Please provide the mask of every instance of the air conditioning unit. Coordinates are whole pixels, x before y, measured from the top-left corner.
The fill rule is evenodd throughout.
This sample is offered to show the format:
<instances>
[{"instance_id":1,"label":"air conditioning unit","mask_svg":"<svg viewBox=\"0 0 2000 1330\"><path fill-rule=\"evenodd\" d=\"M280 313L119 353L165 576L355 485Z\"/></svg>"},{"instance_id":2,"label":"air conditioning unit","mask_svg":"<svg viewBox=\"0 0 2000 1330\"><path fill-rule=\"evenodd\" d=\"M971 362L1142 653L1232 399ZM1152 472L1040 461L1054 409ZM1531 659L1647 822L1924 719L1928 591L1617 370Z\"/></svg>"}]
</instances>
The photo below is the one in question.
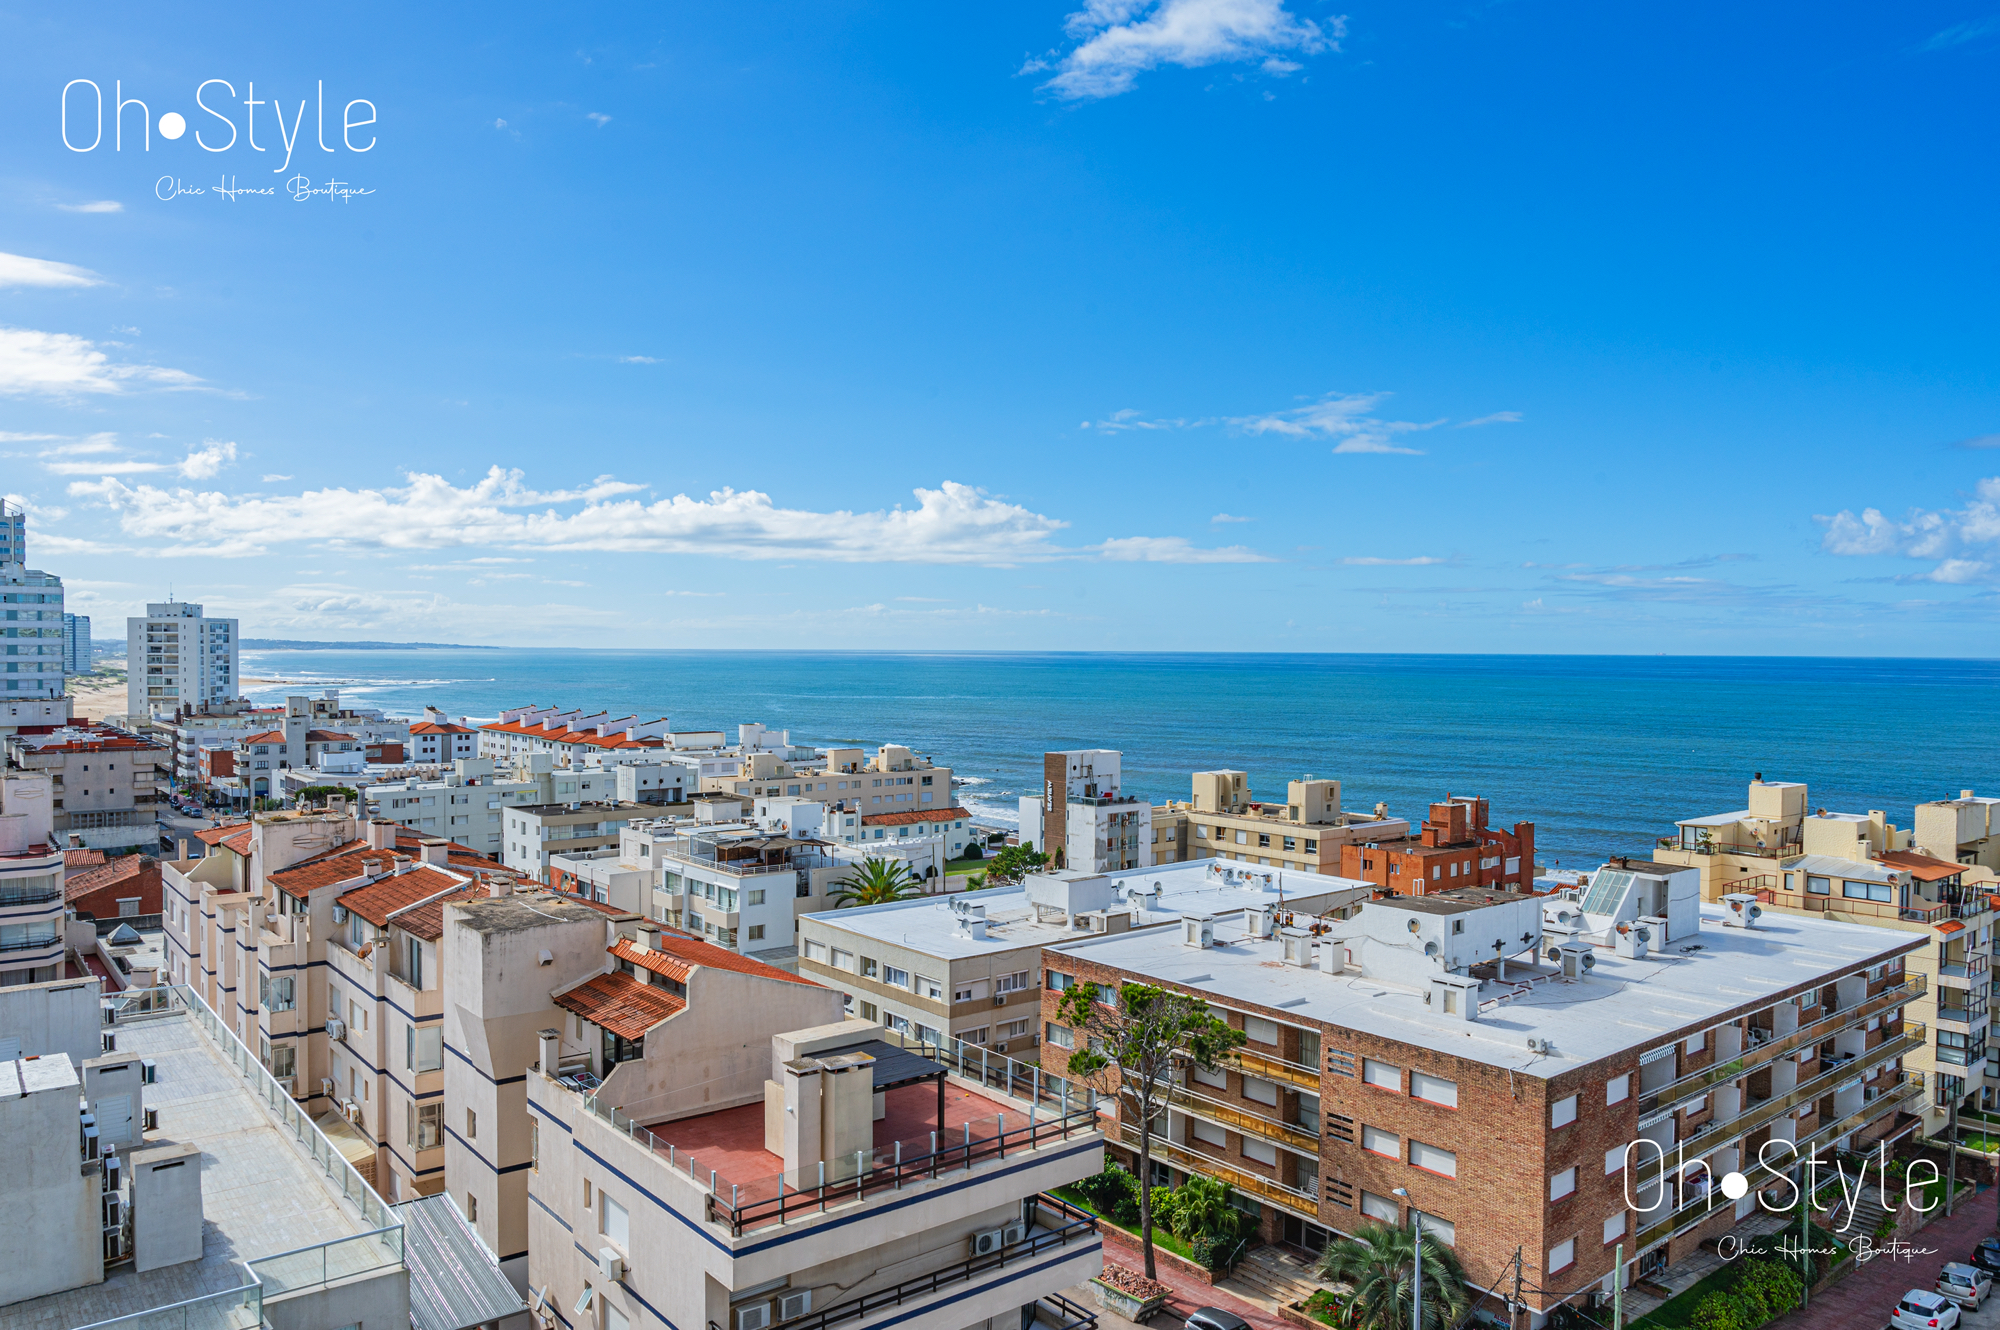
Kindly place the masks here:
<instances>
[{"instance_id":1,"label":"air conditioning unit","mask_svg":"<svg viewBox=\"0 0 2000 1330\"><path fill-rule=\"evenodd\" d=\"M121 1198L119 1192L108 1192L101 1197L103 1225L104 1229L108 1231L121 1228Z\"/></svg>"},{"instance_id":2,"label":"air conditioning unit","mask_svg":"<svg viewBox=\"0 0 2000 1330\"><path fill-rule=\"evenodd\" d=\"M341 1108L342 1115L351 1123L359 1124L362 1120L362 1111L359 1103L351 1099L342 1101Z\"/></svg>"},{"instance_id":3,"label":"air conditioning unit","mask_svg":"<svg viewBox=\"0 0 2000 1330\"><path fill-rule=\"evenodd\" d=\"M996 1254L1002 1246L1003 1230L995 1229L975 1233L971 1239L972 1253L975 1257Z\"/></svg>"},{"instance_id":4,"label":"air conditioning unit","mask_svg":"<svg viewBox=\"0 0 2000 1330\"><path fill-rule=\"evenodd\" d=\"M778 1299L779 1317L780 1321L789 1321L808 1314L812 1307L812 1294L810 1289L786 1292Z\"/></svg>"},{"instance_id":5,"label":"air conditioning unit","mask_svg":"<svg viewBox=\"0 0 2000 1330\"><path fill-rule=\"evenodd\" d=\"M142 1127L143 1131L157 1131L159 1127L159 1110L155 1108L147 1108L143 1110Z\"/></svg>"},{"instance_id":6,"label":"air conditioning unit","mask_svg":"<svg viewBox=\"0 0 2000 1330\"><path fill-rule=\"evenodd\" d=\"M739 1305L732 1309L735 1330L766 1330L771 1324L771 1304L767 1301L757 1301Z\"/></svg>"},{"instance_id":7,"label":"air conditioning unit","mask_svg":"<svg viewBox=\"0 0 2000 1330\"><path fill-rule=\"evenodd\" d=\"M153 1059L142 1059L141 1064L141 1081L145 1084L152 1084L157 1083L157 1065Z\"/></svg>"},{"instance_id":8,"label":"air conditioning unit","mask_svg":"<svg viewBox=\"0 0 2000 1330\"><path fill-rule=\"evenodd\" d=\"M333 924L337 926L345 924L348 918L348 911L346 907L335 903L331 908L332 920Z\"/></svg>"},{"instance_id":9,"label":"air conditioning unit","mask_svg":"<svg viewBox=\"0 0 2000 1330\"><path fill-rule=\"evenodd\" d=\"M1007 1001L1007 994L1000 993L996 993L993 998L993 1005L997 1007L1006 1005Z\"/></svg>"},{"instance_id":10,"label":"air conditioning unit","mask_svg":"<svg viewBox=\"0 0 2000 1330\"><path fill-rule=\"evenodd\" d=\"M626 1271L624 1258L613 1247L600 1248L598 1255L600 1276L608 1282L620 1282L624 1279Z\"/></svg>"},{"instance_id":11,"label":"air conditioning unit","mask_svg":"<svg viewBox=\"0 0 2000 1330\"><path fill-rule=\"evenodd\" d=\"M111 1000L106 1000L101 1003L102 1018L101 1023L106 1026L116 1025L117 1007Z\"/></svg>"},{"instance_id":12,"label":"air conditioning unit","mask_svg":"<svg viewBox=\"0 0 2000 1330\"><path fill-rule=\"evenodd\" d=\"M991 1046L996 1053L1004 1054L1007 1052L1008 1046L1005 1042L1000 1042Z\"/></svg>"},{"instance_id":13,"label":"air conditioning unit","mask_svg":"<svg viewBox=\"0 0 2000 1330\"><path fill-rule=\"evenodd\" d=\"M326 1023L326 1032L331 1040L344 1041L346 1030L345 1023L337 1018L329 1018Z\"/></svg>"},{"instance_id":14,"label":"air conditioning unit","mask_svg":"<svg viewBox=\"0 0 2000 1330\"><path fill-rule=\"evenodd\" d=\"M331 1098L334 1092L335 1084L332 1078L328 1077L322 1077L320 1081L321 1088L320 1093L320 1097Z\"/></svg>"},{"instance_id":15,"label":"air conditioning unit","mask_svg":"<svg viewBox=\"0 0 2000 1330\"><path fill-rule=\"evenodd\" d=\"M1003 1245L1010 1246L1023 1241L1027 1234L1027 1227L1024 1223L1016 1222L1005 1226L1002 1231L1002 1239Z\"/></svg>"}]
</instances>

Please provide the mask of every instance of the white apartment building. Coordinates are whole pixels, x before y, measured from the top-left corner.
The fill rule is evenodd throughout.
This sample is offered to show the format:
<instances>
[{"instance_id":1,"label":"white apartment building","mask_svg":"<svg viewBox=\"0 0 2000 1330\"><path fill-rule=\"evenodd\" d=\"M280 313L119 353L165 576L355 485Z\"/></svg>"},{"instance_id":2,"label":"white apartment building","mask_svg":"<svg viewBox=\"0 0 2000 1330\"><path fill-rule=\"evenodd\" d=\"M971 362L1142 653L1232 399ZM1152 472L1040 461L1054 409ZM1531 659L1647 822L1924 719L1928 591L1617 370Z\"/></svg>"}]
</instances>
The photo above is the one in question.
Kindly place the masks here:
<instances>
[{"instance_id":1,"label":"white apartment building","mask_svg":"<svg viewBox=\"0 0 2000 1330\"><path fill-rule=\"evenodd\" d=\"M15 563L0 563L0 638L4 638L0 667L0 700L23 703L48 702L65 697L63 584L59 577ZM14 724L29 723L15 718Z\"/></svg>"},{"instance_id":2,"label":"white apartment building","mask_svg":"<svg viewBox=\"0 0 2000 1330\"><path fill-rule=\"evenodd\" d=\"M454 723L439 707L427 706L421 721L412 722L409 728L409 760L418 763L447 764L458 759L477 757L479 748L479 730L464 716Z\"/></svg>"},{"instance_id":3,"label":"white apartment building","mask_svg":"<svg viewBox=\"0 0 2000 1330\"><path fill-rule=\"evenodd\" d=\"M40 773L11 775L0 781L0 989L61 979L64 968L64 857L53 831L54 816L51 777ZM4 1040L0 1040L0 1054L6 1051Z\"/></svg>"},{"instance_id":4,"label":"white apartment building","mask_svg":"<svg viewBox=\"0 0 2000 1330\"><path fill-rule=\"evenodd\" d=\"M510 766L536 756L548 756L558 768L606 764L606 755L631 754L642 757L674 747L667 718L642 723L637 716L614 717L608 712L589 713L559 708L522 707L503 710L497 720L479 727L478 754Z\"/></svg>"},{"instance_id":5,"label":"white apartment building","mask_svg":"<svg viewBox=\"0 0 2000 1330\"><path fill-rule=\"evenodd\" d=\"M65 613L63 617L64 631L64 669L67 674L82 674L91 672L94 667L90 616Z\"/></svg>"},{"instance_id":6,"label":"white apartment building","mask_svg":"<svg viewBox=\"0 0 2000 1330\"><path fill-rule=\"evenodd\" d=\"M1146 800L1121 793L1122 754L1115 750L1092 749L1045 752L1042 794L1020 798L1020 842L1049 855L1054 866L1086 872L1114 872L1151 867L1153 854L1152 805Z\"/></svg>"},{"instance_id":7,"label":"white apartment building","mask_svg":"<svg viewBox=\"0 0 2000 1330\"><path fill-rule=\"evenodd\" d=\"M1268 928L1283 914L1336 914L1351 909L1373 892L1368 883L1313 874L1243 869L1210 861L1169 866L1124 877L1066 869L1030 875L1017 887L804 914L798 921L800 973L842 990L849 1013L930 1044L961 1041L1026 1061L1034 1060L1040 1040L1041 949L1093 934L1114 933L1197 914L1215 917L1262 911Z\"/></svg>"},{"instance_id":8,"label":"white apartment building","mask_svg":"<svg viewBox=\"0 0 2000 1330\"><path fill-rule=\"evenodd\" d=\"M550 882L552 862L557 856L582 854L618 846L621 830L634 819L655 817L659 809L651 805L619 802L612 794L616 787L615 771L572 769L565 775L578 788L568 795L558 792L554 801L537 804L509 805L503 809L501 858L507 866L540 882Z\"/></svg>"},{"instance_id":9,"label":"white apartment building","mask_svg":"<svg viewBox=\"0 0 2000 1330\"><path fill-rule=\"evenodd\" d=\"M27 556L25 529L25 512L17 505L0 498L0 565L13 564L25 564Z\"/></svg>"},{"instance_id":10,"label":"white apartment building","mask_svg":"<svg viewBox=\"0 0 2000 1330\"><path fill-rule=\"evenodd\" d=\"M494 859L503 859L507 809L545 804L589 792L603 777L550 772L545 758L538 765L545 769L520 772L497 772L490 758L460 758L450 763L448 772L432 780L413 774L362 786L357 795L368 818L396 823L422 835L446 836Z\"/></svg>"},{"instance_id":11,"label":"white apartment building","mask_svg":"<svg viewBox=\"0 0 2000 1330\"><path fill-rule=\"evenodd\" d=\"M812 1324L894 1324L914 1330L1020 1330L1031 1307L1101 1270L1101 1242L1089 1217L1042 1194L1100 1169L1103 1144L1090 1098L1038 1105L954 1074L949 1066L893 1044L876 1023L842 1019L838 993L699 943L622 923L597 973L558 989L525 1090L533 1125L526 1173L529 1302L551 1323L619 1329L660 1324L751 1330L813 1318ZM499 973L545 975L524 965L536 942L517 943ZM1054 1304L1044 1314L1061 1325L1078 1318Z\"/></svg>"},{"instance_id":12,"label":"white apartment building","mask_svg":"<svg viewBox=\"0 0 2000 1330\"><path fill-rule=\"evenodd\" d=\"M300 754L304 754L303 735L312 728L345 733L362 745L407 741L409 727L406 721L385 717L381 709L344 707L336 688L317 696L289 695L281 706L254 707L246 701L233 698L211 703L195 703L187 713L156 716L148 727L173 749L173 779L182 786L202 781L202 752L220 749L234 750L243 738L274 729L300 737Z\"/></svg>"},{"instance_id":13,"label":"white apartment building","mask_svg":"<svg viewBox=\"0 0 2000 1330\"><path fill-rule=\"evenodd\" d=\"M223 701L240 695L238 620L205 617L200 604L170 601L148 604L146 616L128 618L128 714L135 718L170 715L183 707Z\"/></svg>"}]
</instances>

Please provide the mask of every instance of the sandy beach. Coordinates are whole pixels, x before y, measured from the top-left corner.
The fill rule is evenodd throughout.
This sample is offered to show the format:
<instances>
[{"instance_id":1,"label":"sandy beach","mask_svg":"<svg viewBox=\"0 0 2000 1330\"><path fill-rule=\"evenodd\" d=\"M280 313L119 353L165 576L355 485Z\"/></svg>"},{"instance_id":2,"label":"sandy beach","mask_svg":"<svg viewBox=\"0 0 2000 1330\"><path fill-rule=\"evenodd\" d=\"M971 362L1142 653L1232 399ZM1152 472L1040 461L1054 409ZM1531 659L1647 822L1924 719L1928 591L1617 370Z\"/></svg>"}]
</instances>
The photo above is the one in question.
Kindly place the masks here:
<instances>
[{"instance_id":1,"label":"sandy beach","mask_svg":"<svg viewBox=\"0 0 2000 1330\"><path fill-rule=\"evenodd\" d=\"M72 701L72 715L78 719L101 720L108 716L125 714L127 710L127 693L125 679L122 673L113 678L101 673L73 678L68 687L68 694Z\"/></svg>"}]
</instances>

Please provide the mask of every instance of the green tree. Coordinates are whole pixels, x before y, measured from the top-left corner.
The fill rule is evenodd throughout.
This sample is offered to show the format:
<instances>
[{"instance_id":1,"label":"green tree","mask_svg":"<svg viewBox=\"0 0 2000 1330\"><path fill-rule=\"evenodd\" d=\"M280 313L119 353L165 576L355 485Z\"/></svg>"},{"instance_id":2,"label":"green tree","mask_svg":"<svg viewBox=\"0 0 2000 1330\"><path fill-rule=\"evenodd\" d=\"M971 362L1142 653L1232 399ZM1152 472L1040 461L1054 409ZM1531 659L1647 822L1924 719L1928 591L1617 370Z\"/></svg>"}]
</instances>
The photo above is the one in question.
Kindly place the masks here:
<instances>
[{"instance_id":1,"label":"green tree","mask_svg":"<svg viewBox=\"0 0 2000 1330\"><path fill-rule=\"evenodd\" d=\"M1098 1088L1118 1098L1120 1122L1131 1125L1138 1135L1140 1227L1147 1279L1157 1279L1151 1195L1143 1183L1151 1177L1152 1135L1156 1121L1164 1114L1178 1059L1184 1058L1206 1071L1215 1071L1219 1061L1246 1038L1213 1015L1204 1001L1149 985L1127 983L1114 990L1085 982L1065 989L1057 1006L1058 1017L1075 1032L1075 1049L1068 1055L1067 1074L1087 1082L1099 1077Z\"/></svg>"},{"instance_id":2,"label":"green tree","mask_svg":"<svg viewBox=\"0 0 2000 1330\"><path fill-rule=\"evenodd\" d=\"M300 789L294 797L295 807L302 808L335 796L351 796L355 792L348 787L336 785L313 785Z\"/></svg>"},{"instance_id":3,"label":"green tree","mask_svg":"<svg viewBox=\"0 0 2000 1330\"><path fill-rule=\"evenodd\" d=\"M995 885L1018 880L1028 872L1046 866L1049 861L1048 856L1035 850L1031 842L1005 847L992 857L991 866L987 871L988 883Z\"/></svg>"},{"instance_id":4,"label":"green tree","mask_svg":"<svg viewBox=\"0 0 2000 1330\"><path fill-rule=\"evenodd\" d=\"M871 857L866 859L837 884L831 897L836 907L874 905L911 899L923 894L921 884L910 875L907 867L902 861Z\"/></svg>"},{"instance_id":5,"label":"green tree","mask_svg":"<svg viewBox=\"0 0 2000 1330\"><path fill-rule=\"evenodd\" d=\"M1347 1284L1352 1290L1341 1320L1356 1330L1405 1330L1414 1298L1412 1280L1418 1258L1415 1231L1372 1222L1359 1228L1354 1237L1336 1239L1326 1245L1315 1271L1324 1282ZM1471 1304L1463 1268L1454 1250L1426 1232L1422 1239L1421 1259L1423 1304L1422 1330L1449 1330L1469 1314Z\"/></svg>"}]
</instances>

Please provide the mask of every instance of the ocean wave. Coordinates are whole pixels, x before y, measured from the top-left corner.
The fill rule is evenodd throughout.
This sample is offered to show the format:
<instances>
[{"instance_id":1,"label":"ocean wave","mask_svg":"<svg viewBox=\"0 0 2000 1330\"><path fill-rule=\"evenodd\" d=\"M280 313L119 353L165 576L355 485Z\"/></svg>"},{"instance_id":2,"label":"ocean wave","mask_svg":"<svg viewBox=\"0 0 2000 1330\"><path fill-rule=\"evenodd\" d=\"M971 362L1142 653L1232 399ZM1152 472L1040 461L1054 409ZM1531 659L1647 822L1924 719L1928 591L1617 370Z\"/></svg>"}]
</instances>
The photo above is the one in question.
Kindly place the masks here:
<instances>
[{"instance_id":1,"label":"ocean wave","mask_svg":"<svg viewBox=\"0 0 2000 1330\"><path fill-rule=\"evenodd\" d=\"M1017 805L1000 803L991 798L982 798L978 796L961 796L959 803L972 814L975 821L997 826L1018 829L1020 821Z\"/></svg>"},{"instance_id":2,"label":"ocean wave","mask_svg":"<svg viewBox=\"0 0 2000 1330\"><path fill-rule=\"evenodd\" d=\"M991 784L992 778L974 776L954 775L954 783L963 786L973 786Z\"/></svg>"}]
</instances>

